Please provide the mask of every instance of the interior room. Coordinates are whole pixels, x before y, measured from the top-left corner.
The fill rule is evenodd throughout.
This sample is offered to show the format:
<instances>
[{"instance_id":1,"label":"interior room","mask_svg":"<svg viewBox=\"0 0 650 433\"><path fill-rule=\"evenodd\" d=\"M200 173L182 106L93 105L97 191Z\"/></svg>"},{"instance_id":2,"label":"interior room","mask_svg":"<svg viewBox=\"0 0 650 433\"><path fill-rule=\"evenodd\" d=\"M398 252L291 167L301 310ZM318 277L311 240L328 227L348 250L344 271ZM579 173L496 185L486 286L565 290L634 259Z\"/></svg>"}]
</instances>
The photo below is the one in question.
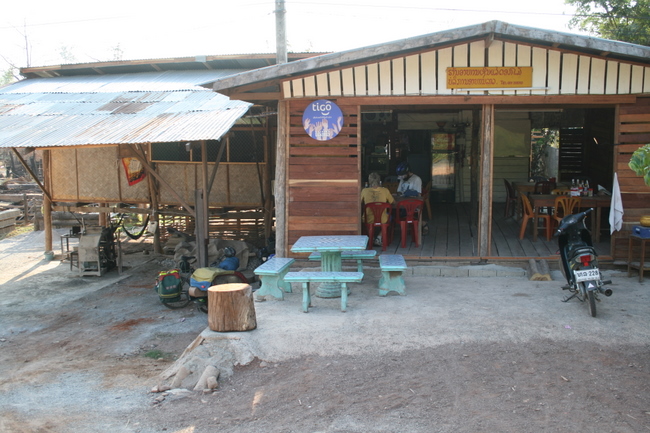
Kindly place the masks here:
<instances>
[{"instance_id":1,"label":"interior room","mask_svg":"<svg viewBox=\"0 0 650 433\"><path fill-rule=\"evenodd\" d=\"M407 161L413 173L422 179L423 199L428 200L432 212L423 211L424 231L420 245L407 244L407 252L400 245L400 232L396 231L391 247L398 253L435 259L442 258L476 256L480 135L481 107L420 107L416 109L394 106L362 110L362 186L371 172L381 175L382 185L395 193L398 183L396 168L400 162ZM614 107L594 107L524 106L520 107L497 107L494 122L493 176L492 183L492 244L491 253L494 258L520 257L546 257L554 255L557 247L554 239L547 240L543 226L535 237L532 222L527 221L523 239L519 239L524 217L520 194L531 195L536 181L552 181L555 185L554 192L564 192L571 189L573 179L580 184L586 194L604 194L612 189L612 154L614 139ZM598 245L601 254L609 254L609 239L608 212L605 208L600 217ZM505 180L515 189L513 198L509 195ZM545 212L553 213L553 208L546 208Z\"/></svg>"}]
</instances>

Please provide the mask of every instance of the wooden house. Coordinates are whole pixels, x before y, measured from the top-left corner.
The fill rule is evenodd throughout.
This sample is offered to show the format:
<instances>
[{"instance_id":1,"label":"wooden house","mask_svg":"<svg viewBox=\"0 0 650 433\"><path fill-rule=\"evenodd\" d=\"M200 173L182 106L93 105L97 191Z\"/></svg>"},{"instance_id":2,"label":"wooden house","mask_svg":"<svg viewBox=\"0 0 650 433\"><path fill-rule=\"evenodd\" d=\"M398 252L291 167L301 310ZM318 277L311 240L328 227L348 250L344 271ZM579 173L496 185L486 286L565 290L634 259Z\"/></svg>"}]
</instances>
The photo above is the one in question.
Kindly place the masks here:
<instances>
[{"instance_id":1,"label":"wooden house","mask_svg":"<svg viewBox=\"0 0 650 433\"><path fill-rule=\"evenodd\" d=\"M243 238L263 244L271 229L272 207L268 165L273 156L267 140L272 134L269 130L268 113L251 103L230 99L202 85L224 77L274 64L275 55L251 54L138 61L123 61L27 68L20 70L26 79L0 89L0 147L13 149L18 157L33 151L43 152L45 209L46 229L50 210L88 213L126 212L148 214L164 226L175 226L183 231L195 232L197 217L202 216L204 233L223 238ZM290 61L316 54L290 54ZM46 251L52 250L52 239L46 239Z\"/></svg>"},{"instance_id":2,"label":"wooden house","mask_svg":"<svg viewBox=\"0 0 650 433\"><path fill-rule=\"evenodd\" d=\"M471 222L466 231L474 231L473 240L453 251L422 248L403 252L410 258L426 260L472 259L483 260L555 256L555 249L550 242L545 253L538 249L509 254L497 253L495 203L505 202L503 179L528 183L531 173L531 130L553 128L559 133L558 160L555 174L559 183L586 176L592 180L592 186L612 191L613 173L618 173L625 212L625 229L609 237L606 208L602 218L603 234L609 245L603 257L617 260L626 258L629 227L650 211L650 188L626 166L632 151L650 141L650 47L513 25L497 21L281 64L239 74L213 82L213 89L232 98L277 107L278 123L275 177L277 246L280 254L289 254L290 247L301 235L326 234L357 234L361 232L359 194L370 170L390 177L399 161L408 161L425 182L432 180L431 200L435 215L460 202L468 205ZM304 127L303 116L315 101L327 101L340 108L344 121L337 136L327 140L312 138ZM451 138L448 169L454 172L441 185L433 170L432 140L436 133ZM434 236L446 236L445 232L432 227Z\"/></svg>"}]
</instances>

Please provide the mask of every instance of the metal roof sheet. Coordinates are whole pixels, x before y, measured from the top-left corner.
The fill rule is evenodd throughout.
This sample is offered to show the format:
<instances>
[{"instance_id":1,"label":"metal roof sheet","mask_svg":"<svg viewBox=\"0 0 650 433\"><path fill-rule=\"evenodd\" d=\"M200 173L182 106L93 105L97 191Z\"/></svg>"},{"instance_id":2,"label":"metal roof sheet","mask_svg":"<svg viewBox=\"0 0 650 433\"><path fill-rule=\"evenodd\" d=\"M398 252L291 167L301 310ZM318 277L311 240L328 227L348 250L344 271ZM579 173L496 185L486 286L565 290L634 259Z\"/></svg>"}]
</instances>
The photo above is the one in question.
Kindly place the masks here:
<instances>
[{"instance_id":1,"label":"metal roof sheet","mask_svg":"<svg viewBox=\"0 0 650 433\"><path fill-rule=\"evenodd\" d=\"M252 104L241 101L231 100L225 96L193 84L203 81L206 75L188 71L181 73L157 73L152 81L143 80L142 74L137 77L89 77L85 80L80 77L29 79L4 88L0 90L0 147L46 147L158 142L189 141L220 139L240 117L244 115ZM127 89L139 87L139 91L118 90L123 83ZM185 75L188 81L180 80Z\"/></svg>"},{"instance_id":2,"label":"metal roof sheet","mask_svg":"<svg viewBox=\"0 0 650 433\"><path fill-rule=\"evenodd\" d=\"M93 76L78 76L26 79L0 89L0 93L51 93L55 94L62 93L102 93L140 91L148 91L152 92L161 91L201 90L200 84L221 79L230 75L242 72L246 69L232 69L228 70L169 71L156 72L130 73Z\"/></svg>"},{"instance_id":3,"label":"metal roof sheet","mask_svg":"<svg viewBox=\"0 0 650 433\"><path fill-rule=\"evenodd\" d=\"M597 55L606 54L607 58L636 62L647 64L650 58L650 47L591 37L515 25L500 21L491 21L486 23L453 29L370 46L283 63L243 72L215 81L211 87L218 91L246 85L269 82L301 74L310 74L334 68L343 68L358 64L377 61L397 55L410 53L439 46L447 46L456 41L484 38L489 35L496 35L503 39L545 46L551 46L559 50L569 50Z\"/></svg>"}]
</instances>

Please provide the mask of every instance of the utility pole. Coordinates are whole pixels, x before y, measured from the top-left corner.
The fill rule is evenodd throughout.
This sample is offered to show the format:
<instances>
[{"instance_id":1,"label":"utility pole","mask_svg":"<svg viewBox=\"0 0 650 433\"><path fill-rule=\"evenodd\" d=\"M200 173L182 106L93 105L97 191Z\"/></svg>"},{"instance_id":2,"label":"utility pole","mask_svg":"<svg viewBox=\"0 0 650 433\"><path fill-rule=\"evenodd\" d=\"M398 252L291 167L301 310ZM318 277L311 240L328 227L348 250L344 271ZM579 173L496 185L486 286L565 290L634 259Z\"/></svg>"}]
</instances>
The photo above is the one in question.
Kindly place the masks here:
<instances>
[{"instance_id":1,"label":"utility pole","mask_svg":"<svg viewBox=\"0 0 650 433\"><path fill-rule=\"evenodd\" d=\"M285 13L286 13L285 4L284 0L275 0L276 8L275 12L276 16L276 64L287 63L288 60L287 55L286 30Z\"/></svg>"},{"instance_id":2,"label":"utility pole","mask_svg":"<svg viewBox=\"0 0 650 433\"><path fill-rule=\"evenodd\" d=\"M288 110L286 101L279 101L277 109L278 128L277 130L275 180L275 189L276 239L276 254L280 257L287 257L288 251L287 247L286 206L287 138L288 140ZM276 0L276 64L288 63L286 41L286 29L284 0Z\"/></svg>"}]
</instances>

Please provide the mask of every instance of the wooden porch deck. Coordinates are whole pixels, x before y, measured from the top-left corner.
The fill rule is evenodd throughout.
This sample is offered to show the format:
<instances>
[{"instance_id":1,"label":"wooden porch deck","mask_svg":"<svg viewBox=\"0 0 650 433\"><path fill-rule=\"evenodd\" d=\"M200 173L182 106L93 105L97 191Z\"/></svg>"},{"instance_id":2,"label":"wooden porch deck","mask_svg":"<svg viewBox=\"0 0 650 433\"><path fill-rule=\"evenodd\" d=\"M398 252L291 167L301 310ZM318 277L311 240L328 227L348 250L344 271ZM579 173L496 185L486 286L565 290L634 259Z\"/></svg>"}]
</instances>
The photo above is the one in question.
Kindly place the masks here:
<instances>
[{"instance_id":1,"label":"wooden porch deck","mask_svg":"<svg viewBox=\"0 0 650 433\"><path fill-rule=\"evenodd\" d=\"M417 248L408 236L406 248L401 248L400 230L396 228L393 241L385 253L392 254L400 254L410 259L451 260L467 260L478 259L476 222L471 220L470 207L469 203L450 204L442 203L434 206L432 219L428 221L429 233L423 236L423 243ZM547 241L541 230L536 242L532 242L532 222L529 223L524 239L518 239L521 221L514 218L503 218L505 203L493 203L492 251L487 260L526 260L533 258L557 259L557 238ZM610 232L602 230L600 242L595 245L599 255L604 259L610 256ZM374 247L380 254L382 247ZM608 225L603 224L603 229Z\"/></svg>"}]
</instances>

